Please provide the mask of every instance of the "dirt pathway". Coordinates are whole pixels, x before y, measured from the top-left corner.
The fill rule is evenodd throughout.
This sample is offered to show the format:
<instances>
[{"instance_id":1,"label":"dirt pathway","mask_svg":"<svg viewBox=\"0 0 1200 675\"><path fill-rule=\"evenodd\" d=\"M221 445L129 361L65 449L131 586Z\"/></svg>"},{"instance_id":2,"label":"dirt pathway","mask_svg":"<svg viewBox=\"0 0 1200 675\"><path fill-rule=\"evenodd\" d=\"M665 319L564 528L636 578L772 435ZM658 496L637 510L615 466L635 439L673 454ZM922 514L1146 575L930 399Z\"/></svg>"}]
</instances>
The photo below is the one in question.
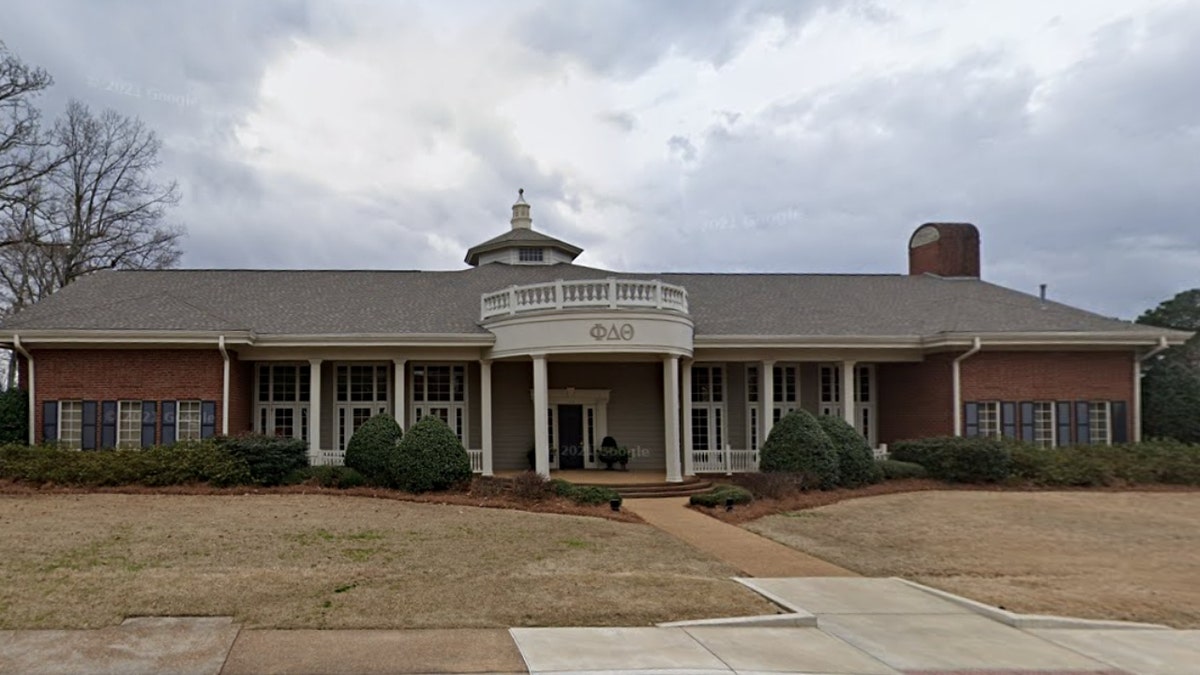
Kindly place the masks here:
<instances>
[{"instance_id":1,"label":"dirt pathway","mask_svg":"<svg viewBox=\"0 0 1200 675\"><path fill-rule=\"evenodd\" d=\"M859 576L854 572L798 551L736 526L727 524L688 508L686 498L663 498L659 499L629 499L624 502L624 507L641 517L649 524L739 569L747 576L766 577Z\"/></svg>"}]
</instances>

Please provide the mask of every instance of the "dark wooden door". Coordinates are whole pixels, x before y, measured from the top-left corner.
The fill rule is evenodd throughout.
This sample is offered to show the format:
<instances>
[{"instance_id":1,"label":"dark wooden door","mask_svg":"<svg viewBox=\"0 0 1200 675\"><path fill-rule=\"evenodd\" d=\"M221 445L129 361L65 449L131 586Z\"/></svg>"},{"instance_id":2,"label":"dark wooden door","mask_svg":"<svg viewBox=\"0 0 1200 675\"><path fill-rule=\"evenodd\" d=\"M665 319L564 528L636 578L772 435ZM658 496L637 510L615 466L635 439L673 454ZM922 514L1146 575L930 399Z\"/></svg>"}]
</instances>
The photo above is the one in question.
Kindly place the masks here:
<instances>
[{"instance_id":1,"label":"dark wooden door","mask_svg":"<svg viewBox=\"0 0 1200 675\"><path fill-rule=\"evenodd\" d=\"M582 426L583 414L583 407L579 405L559 405L557 409L558 420L559 462L559 469L584 469L584 455Z\"/></svg>"}]
</instances>

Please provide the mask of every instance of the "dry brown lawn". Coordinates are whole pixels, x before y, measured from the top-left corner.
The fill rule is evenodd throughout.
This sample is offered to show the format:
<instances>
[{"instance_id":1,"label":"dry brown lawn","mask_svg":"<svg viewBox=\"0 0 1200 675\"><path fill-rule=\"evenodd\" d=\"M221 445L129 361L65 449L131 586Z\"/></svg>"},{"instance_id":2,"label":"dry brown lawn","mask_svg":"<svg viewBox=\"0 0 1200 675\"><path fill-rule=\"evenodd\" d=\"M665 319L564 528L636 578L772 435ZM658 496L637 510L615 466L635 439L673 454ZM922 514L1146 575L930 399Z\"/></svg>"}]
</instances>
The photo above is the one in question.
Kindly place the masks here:
<instances>
[{"instance_id":1,"label":"dry brown lawn","mask_svg":"<svg viewBox=\"0 0 1200 675\"><path fill-rule=\"evenodd\" d=\"M99 627L136 615L230 615L252 627L307 628L494 627L529 625L636 625L662 621L773 612L772 606L728 578L737 571L645 525L582 517L340 496L294 495L197 496L102 494L0 495L0 628Z\"/></svg>"},{"instance_id":2,"label":"dry brown lawn","mask_svg":"<svg viewBox=\"0 0 1200 675\"><path fill-rule=\"evenodd\" d=\"M745 527L868 576L900 576L1019 612L1167 623L1177 627L1200 628L1200 493L1076 492L944 492L900 494L852 500L813 509L765 517Z\"/></svg>"}]
</instances>

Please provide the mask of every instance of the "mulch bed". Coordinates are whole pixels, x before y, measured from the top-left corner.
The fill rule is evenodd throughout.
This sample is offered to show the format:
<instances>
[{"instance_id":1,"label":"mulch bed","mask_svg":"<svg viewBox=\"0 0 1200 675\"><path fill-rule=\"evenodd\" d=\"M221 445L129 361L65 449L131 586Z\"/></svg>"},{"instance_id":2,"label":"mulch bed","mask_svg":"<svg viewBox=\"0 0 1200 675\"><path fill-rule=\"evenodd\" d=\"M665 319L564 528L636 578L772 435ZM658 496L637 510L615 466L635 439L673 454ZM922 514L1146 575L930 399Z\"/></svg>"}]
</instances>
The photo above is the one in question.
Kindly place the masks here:
<instances>
[{"instance_id":1,"label":"mulch bed","mask_svg":"<svg viewBox=\"0 0 1200 675\"><path fill-rule=\"evenodd\" d=\"M749 504L735 506L732 511L726 512L723 507L712 508L693 506L688 507L731 524L740 524L771 515L821 507L846 500L892 494L925 491L1061 492L1200 492L1200 487L1193 486L1153 484L1130 486L1081 487L1010 485L982 485L952 484L930 479L907 479L887 481L861 488L850 489L842 488L824 491L815 490L780 499L757 498Z\"/></svg>"},{"instance_id":2,"label":"mulch bed","mask_svg":"<svg viewBox=\"0 0 1200 675\"><path fill-rule=\"evenodd\" d=\"M220 496L309 494L327 496L363 497L420 503L517 510L540 513L594 517L623 522L642 523L642 519L628 511L613 512L607 504L597 506L581 505L554 494L540 500L518 499L508 495L474 494L468 491L415 494L376 488L354 488L342 489L305 485L266 487L241 486L221 488L202 485L150 487L143 486L81 487L50 485L37 486L0 479L0 495L22 496L44 494L216 495Z\"/></svg>"}]
</instances>

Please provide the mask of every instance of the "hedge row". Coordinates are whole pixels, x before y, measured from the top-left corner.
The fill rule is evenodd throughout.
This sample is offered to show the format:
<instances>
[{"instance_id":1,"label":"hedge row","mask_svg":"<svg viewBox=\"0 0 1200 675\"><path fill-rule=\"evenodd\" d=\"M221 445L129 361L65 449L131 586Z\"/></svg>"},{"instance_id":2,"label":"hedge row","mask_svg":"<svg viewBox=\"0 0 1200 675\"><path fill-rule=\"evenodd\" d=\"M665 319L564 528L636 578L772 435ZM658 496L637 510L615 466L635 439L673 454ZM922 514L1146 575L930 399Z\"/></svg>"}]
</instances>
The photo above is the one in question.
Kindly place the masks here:
<instances>
[{"instance_id":1,"label":"hedge row","mask_svg":"<svg viewBox=\"0 0 1200 675\"><path fill-rule=\"evenodd\" d=\"M753 499L753 494L748 490L738 485L718 485L707 491L699 494L692 495L689 500L691 504L713 508L725 506L728 500L733 504L749 504Z\"/></svg>"},{"instance_id":2,"label":"hedge row","mask_svg":"<svg viewBox=\"0 0 1200 675\"><path fill-rule=\"evenodd\" d=\"M92 487L130 485L161 486L206 483L217 487L253 483L250 469L246 462L211 441L179 443L169 447L158 447L145 449L86 452L45 447L7 446L0 449L0 478L29 483Z\"/></svg>"},{"instance_id":3,"label":"hedge row","mask_svg":"<svg viewBox=\"0 0 1200 675\"><path fill-rule=\"evenodd\" d=\"M1092 486L1158 484L1200 485L1200 445L1190 445L1171 440L1154 440L1138 443L1111 445L1084 445L1048 448L1006 439L945 437L898 442L892 447L891 458L923 466L931 477L951 482L968 483L1018 482L1044 486Z\"/></svg>"}]
</instances>

